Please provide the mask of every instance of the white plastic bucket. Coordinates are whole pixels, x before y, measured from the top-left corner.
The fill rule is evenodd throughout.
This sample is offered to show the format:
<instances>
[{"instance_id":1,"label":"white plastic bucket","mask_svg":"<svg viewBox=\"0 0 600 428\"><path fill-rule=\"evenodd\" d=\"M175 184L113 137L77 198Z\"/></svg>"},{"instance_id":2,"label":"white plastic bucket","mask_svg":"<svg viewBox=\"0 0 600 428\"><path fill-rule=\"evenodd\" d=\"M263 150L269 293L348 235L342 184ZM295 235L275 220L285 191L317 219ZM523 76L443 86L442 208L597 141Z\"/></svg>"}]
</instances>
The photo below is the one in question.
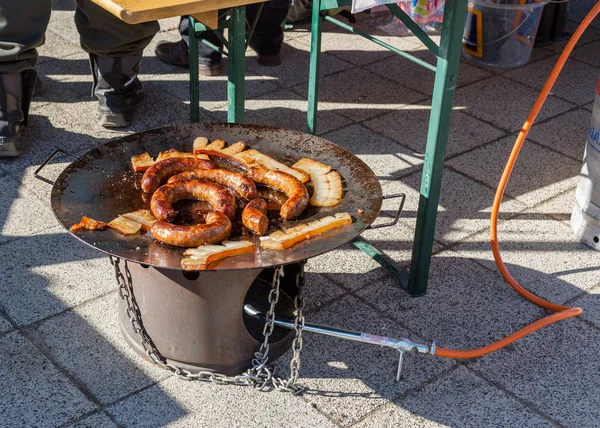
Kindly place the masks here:
<instances>
[{"instance_id":1,"label":"white plastic bucket","mask_svg":"<svg viewBox=\"0 0 600 428\"><path fill-rule=\"evenodd\" d=\"M526 64L530 59L537 31L541 18L543 7L549 0L468 0L467 18L463 36L463 56L472 62L489 67L504 68L514 68Z\"/></svg>"}]
</instances>

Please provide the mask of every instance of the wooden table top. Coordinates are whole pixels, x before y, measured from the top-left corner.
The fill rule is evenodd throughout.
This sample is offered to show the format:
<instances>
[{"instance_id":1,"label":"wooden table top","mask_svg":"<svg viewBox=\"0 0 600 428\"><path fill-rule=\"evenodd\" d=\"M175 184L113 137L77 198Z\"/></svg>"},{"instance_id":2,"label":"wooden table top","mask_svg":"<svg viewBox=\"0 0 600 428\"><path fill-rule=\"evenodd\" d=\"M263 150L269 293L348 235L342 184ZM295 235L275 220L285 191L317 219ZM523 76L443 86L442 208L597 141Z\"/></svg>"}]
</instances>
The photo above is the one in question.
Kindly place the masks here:
<instances>
[{"instance_id":1,"label":"wooden table top","mask_svg":"<svg viewBox=\"0 0 600 428\"><path fill-rule=\"evenodd\" d=\"M123 21L130 24L134 24L183 15L201 16L206 15L212 15L221 9L261 2L262 0L91 0Z\"/></svg>"}]
</instances>

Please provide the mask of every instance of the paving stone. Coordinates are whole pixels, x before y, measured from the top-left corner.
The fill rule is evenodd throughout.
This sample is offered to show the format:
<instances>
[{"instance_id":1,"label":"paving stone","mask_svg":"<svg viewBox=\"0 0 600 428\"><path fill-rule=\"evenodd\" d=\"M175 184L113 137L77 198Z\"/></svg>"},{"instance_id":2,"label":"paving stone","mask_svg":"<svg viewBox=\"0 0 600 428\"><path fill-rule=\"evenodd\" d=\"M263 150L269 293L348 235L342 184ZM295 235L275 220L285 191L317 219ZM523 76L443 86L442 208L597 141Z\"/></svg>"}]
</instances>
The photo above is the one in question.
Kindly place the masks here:
<instances>
[{"instance_id":1,"label":"paving stone","mask_svg":"<svg viewBox=\"0 0 600 428\"><path fill-rule=\"evenodd\" d=\"M493 124L503 129L513 132L520 130L539 92L524 85L500 76L494 77L460 88L456 91L454 103L455 108L465 107L468 113ZM539 120L543 120L563 112L573 107L573 104L561 100L553 96L549 96L538 117Z\"/></svg>"},{"instance_id":2,"label":"paving stone","mask_svg":"<svg viewBox=\"0 0 600 428\"><path fill-rule=\"evenodd\" d=\"M380 265L367 255L350 244L347 244L337 249L329 252L323 255L309 259L306 265L306 272L323 274L328 279L338 285L348 289L358 289L383 277L387 273Z\"/></svg>"},{"instance_id":3,"label":"paving stone","mask_svg":"<svg viewBox=\"0 0 600 428\"><path fill-rule=\"evenodd\" d=\"M380 406L388 403L401 394L446 370L455 363L448 360L420 358L407 355L400 382L395 382L397 353L392 349L348 341L330 337L307 333L304 341L302 373L302 382L311 389L304 398L343 427L355 423ZM378 313L354 298L348 296L310 317L306 321L330 326L392 337L398 339L412 336L398 325L383 318ZM322 351L330 348L329 352Z\"/></svg>"},{"instance_id":4,"label":"paving stone","mask_svg":"<svg viewBox=\"0 0 600 428\"><path fill-rule=\"evenodd\" d=\"M595 41L600 40L600 31L595 30L592 28L588 28L582 35L570 57L575 58L581 61L590 63L592 65L600 65L600 62L594 64L595 59L584 55L585 49L581 49L585 46L587 48L590 43ZM567 39L566 41L553 43L545 47L547 49L560 54L564 49L568 41ZM578 26L579 25L571 21L567 21L563 31L572 35Z\"/></svg>"},{"instance_id":5,"label":"paving stone","mask_svg":"<svg viewBox=\"0 0 600 428\"><path fill-rule=\"evenodd\" d=\"M332 110L355 121L361 121L385 112L399 109L406 105L422 100L425 96L409 88L362 69L356 68L329 75L321 78L319 84L319 100L318 107L319 111ZM304 96L308 93L308 84L294 86L295 91Z\"/></svg>"},{"instance_id":6,"label":"paving stone","mask_svg":"<svg viewBox=\"0 0 600 428\"><path fill-rule=\"evenodd\" d=\"M535 141L552 149L578 160L582 159L587 139L589 128L589 124L591 117L590 112L582 108L567 112L549 121L533 125L527 139Z\"/></svg>"},{"instance_id":7,"label":"paving stone","mask_svg":"<svg viewBox=\"0 0 600 428\"><path fill-rule=\"evenodd\" d=\"M476 259L470 259L452 251L445 251L435 255L432 259L426 296L414 298L390 282L383 281L357 292L365 301L377 307L387 315L395 319L412 332L428 341L434 341L440 346L452 349L473 349L493 342L542 317L544 312L518 295L506 285L500 275L482 267L475 263Z\"/></svg>"},{"instance_id":8,"label":"paving stone","mask_svg":"<svg viewBox=\"0 0 600 428\"><path fill-rule=\"evenodd\" d=\"M98 137L99 127L95 122L95 111L79 116L71 114L55 104L49 104L36 110L29 117L29 125L22 134L23 154L17 158L4 159L0 165L2 169L9 172L14 179L21 181L26 177L30 179L36 167L28 171L29 167L38 166L50 156L55 149L62 149L76 154L101 144L106 139ZM64 163L63 167L73 160L67 156L62 156L54 160L59 163ZM42 172L56 178L60 169L56 168ZM70 108L74 114L78 109L76 105L64 105ZM88 107L82 102L79 106L80 111L84 111ZM45 189L51 187L36 180L38 187L42 184ZM32 189L28 181L25 186Z\"/></svg>"},{"instance_id":9,"label":"paving stone","mask_svg":"<svg viewBox=\"0 0 600 428\"><path fill-rule=\"evenodd\" d=\"M4 427L25 426L34 426L45 427L58 426L95 409L95 405L89 401L73 384L56 369L54 365L37 350L27 339L17 332L12 332L0 338L0 402L0 426Z\"/></svg>"},{"instance_id":10,"label":"paving stone","mask_svg":"<svg viewBox=\"0 0 600 428\"><path fill-rule=\"evenodd\" d=\"M574 188L562 194L561 194L550 200L544 203L539 205L534 208L535 211L549 216L570 226L570 219L573 208L576 203L575 192L576 194L576 189Z\"/></svg>"},{"instance_id":11,"label":"paving stone","mask_svg":"<svg viewBox=\"0 0 600 428\"><path fill-rule=\"evenodd\" d=\"M30 194L34 196L44 209L45 216L41 216L47 227L56 227L60 224L53 215L51 208L51 195L52 185L42 181L34 177L34 173L43 161L36 158L47 158L53 153L54 148L46 146L38 149L26 152L20 157L13 160L7 165L8 173L12 179L17 181L20 191L24 194ZM58 177L73 159L71 156L59 153L39 174L53 182ZM31 223L38 220L30 219ZM17 192L16 187L13 191Z\"/></svg>"},{"instance_id":12,"label":"paving stone","mask_svg":"<svg viewBox=\"0 0 600 428\"><path fill-rule=\"evenodd\" d=\"M223 427L244 427L287 426L297 425L308 427L336 427L300 397L277 392L269 393L260 392L251 388L215 385L201 382L186 382L175 377L171 377L157 385L147 389L108 408L107 412L122 426L163 427L196 427L200 426Z\"/></svg>"},{"instance_id":13,"label":"paving stone","mask_svg":"<svg viewBox=\"0 0 600 428\"><path fill-rule=\"evenodd\" d=\"M514 344L510 349L506 349L474 361L473 368L482 376L498 384L518 397L565 426L591 427L596 426L600 413L600 395L596 393L600 368L600 361L596 357L599 350L600 332L578 320L566 320L538 331Z\"/></svg>"},{"instance_id":14,"label":"paving stone","mask_svg":"<svg viewBox=\"0 0 600 428\"><path fill-rule=\"evenodd\" d=\"M473 58L467 57L463 52L462 59L464 61L471 65L489 73L496 74L501 74L507 72L507 69L498 67L492 67L479 64L472 59ZM537 61L552 56L553 52L544 48L533 48L530 59L528 63L530 64Z\"/></svg>"},{"instance_id":15,"label":"paving stone","mask_svg":"<svg viewBox=\"0 0 600 428\"><path fill-rule=\"evenodd\" d=\"M18 338L24 343L0 367L0 425L37 426L115 426L110 418L125 426L336 426L359 422L365 426L537 426L541 420L527 408L536 408L567 426L595 426L598 414L596 345L598 278L596 253L572 241L568 223L584 143L576 135L588 126L591 99L573 111L576 106L552 96L543 112L541 139L515 170L528 169L512 191L533 209L501 225L501 244L509 253L509 270L532 291L557 302L574 301L584 307L584 320L576 320L576 334L548 335L558 325L536 332L532 337L477 362L493 365L474 374L448 360L408 356L404 382L394 383L396 353L371 347L307 334L302 376L321 392L310 391L303 399L281 394L184 382L171 377L110 406L111 417L90 403L33 346L0 317L0 342ZM398 337L437 339L441 345L469 347L486 344L545 314L511 291L500 278L489 253L488 232L484 230L462 244L458 257L437 240L428 297L410 300L391 273L350 244L308 262L307 320ZM110 267L100 254L77 243L51 218L44 221L50 230L0 245L0 253L18 254L0 267L0 313L20 326L38 320L24 331L86 389L108 401L154 379L149 365L129 352L116 330L110 291L116 289ZM38 68L45 87L33 100L29 127L24 130L25 150L21 158L0 160L0 177L7 187L0 195L19 195L19 214L39 203L48 215L50 187L31 177L37 166L58 146L79 154L111 138L189 120L188 70L165 65L154 58L154 48L160 40L179 41L177 16L161 22L162 30L145 50L141 76L147 95L130 130L108 132L96 124L97 101L90 98L91 78L87 54L79 48L79 36L73 22L74 0L54 0L52 18ZM392 192L398 178L414 180L406 185L416 197L425 142L431 74L416 74L416 67L378 46L326 23L321 74L320 133L339 129L339 142L367 159L371 166L393 181L383 188ZM543 80L535 81L522 70L544 70L563 46L556 44L534 50L528 69L489 70L465 61L460 68L457 97L448 153L461 161L459 170L490 187L472 185L467 178L457 178L463 201L450 191L453 206L479 206L495 186L514 136L507 138L506 147L491 141L520 129ZM248 51L248 119L304 130L308 72L309 24L303 24L286 33L281 67L267 68L257 65L254 51ZM564 92L578 104L595 89L599 31L588 30L572 56L579 66L566 69ZM395 227L365 232L362 236L405 267L411 256L415 208L407 206L402 222ZM226 104L226 58L223 76L201 78L202 121L223 120ZM485 210L465 210L460 230L448 229L447 236L460 237L471 227L478 229L487 217ZM383 38L422 57L425 53L415 36ZM597 0L579 0L570 4L571 20L582 16ZM43 173L54 179L71 159L59 156ZM397 201L385 201L380 222L392 215ZM24 229L37 220L6 214ZM72 328L78 339L70 341L56 326ZM367 126L341 129L351 120L365 121ZM369 14L360 14L361 28L368 26ZM98 356L103 352L112 356L110 366ZM398 322L381 320L382 310ZM284 369L289 363L289 354L279 362ZM507 217L518 211L503 207ZM440 218L452 212L444 205ZM506 396L505 387L521 399ZM59 313L83 302L73 312ZM2 239L13 237L0 228ZM474 149L475 156L459 155Z\"/></svg>"},{"instance_id":16,"label":"paving stone","mask_svg":"<svg viewBox=\"0 0 600 428\"><path fill-rule=\"evenodd\" d=\"M38 49L38 53L40 57L40 63L51 58L62 58L83 51L79 43L75 43L71 40L67 39L60 35L62 31L59 27L66 25L74 25L65 20L51 20L45 35L45 44ZM72 12L66 12L73 14Z\"/></svg>"},{"instance_id":17,"label":"paving stone","mask_svg":"<svg viewBox=\"0 0 600 428\"><path fill-rule=\"evenodd\" d=\"M407 226L406 223L414 223L413 219L416 215L416 211L405 203L405 208L401 217L402 220L396 225L379 229L368 230L360 234L362 238L392 259L396 264L404 268L408 271L408 266L411 261L415 231L414 226ZM384 201L382 211L378 219L374 224L379 224L392 221L398 206L398 199L391 199ZM434 241L433 252L439 251L444 246L436 241ZM393 193L385 187L384 194Z\"/></svg>"},{"instance_id":18,"label":"paving stone","mask_svg":"<svg viewBox=\"0 0 600 428\"><path fill-rule=\"evenodd\" d=\"M579 105L583 105L594 100L595 90L597 85L599 69L575 60L571 60L566 63L561 74L551 90L554 95L571 102ZM558 59L558 55L535 62L518 69L502 74L507 77L537 89L541 90L546 80Z\"/></svg>"},{"instance_id":19,"label":"paving stone","mask_svg":"<svg viewBox=\"0 0 600 428\"><path fill-rule=\"evenodd\" d=\"M449 244L463 239L472 234L489 227L489 218L494 197L494 191L462 175L446 169L443 175L441 193L436 226L435 239L443 244ZM416 219L420 193L421 171L385 185L385 194L403 193L407 195L405 206L405 214L401 218L413 231L416 226ZM519 212L525 209L525 205L516 200L507 198L503 206L505 214Z\"/></svg>"},{"instance_id":20,"label":"paving stone","mask_svg":"<svg viewBox=\"0 0 600 428\"><path fill-rule=\"evenodd\" d=\"M159 24L161 28L160 33L155 36L156 37L162 36L165 32L174 31L178 31L179 27L180 19L180 17L170 17L172 18L167 18L159 20Z\"/></svg>"},{"instance_id":21,"label":"paving stone","mask_svg":"<svg viewBox=\"0 0 600 428\"><path fill-rule=\"evenodd\" d=\"M76 67L87 68L79 73L63 77L58 74L50 74L60 79L61 86L69 89L70 95L59 100L62 104L61 108L70 116L90 122L86 128L81 127L83 132L108 138L114 138L134 132L138 132L153 128L181 123L189 123L189 79L187 74L140 74L140 79L144 85L144 99L137 108L133 123L130 127L119 130L107 130L96 123L98 102L90 97L90 82L89 65L85 65L87 59L76 56L68 59L76 62ZM171 95L169 90L180 84L185 87L185 96L182 97ZM186 77L178 82L169 82L169 76ZM207 115L201 111L201 120L205 121L209 120ZM151 57L147 63L160 63ZM171 73L177 73L180 69L171 68ZM51 69L50 73L59 73Z\"/></svg>"},{"instance_id":22,"label":"paving stone","mask_svg":"<svg viewBox=\"0 0 600 428\"><path fill-rule=\"evenodd\" d=\"M352 34L336 26L322 32L321 51L334 55L344 60L357 65L365 65L396 54L358 35ZM376 37L400 50L409 51L414 51L421 47L405 38L386 35L380 35ZM306 42L310 43L310 38L306 38Z\"/></svg>"},{"instance_id":23,"label":"paving stone","mask_svg":"<svg viewBox=\"0 0 600 428\"><path fill-rule=\"evenodd\" d=\"M577 60L596 67L600 67L600 61L597 57L596 53L600 47L600 41L595 41L595 42L586 44L582 46L578 47L572 52L571 57ZM600 31L591 30L593 35L600 35ZM592 91L594 88L592 86Z\"/></svg>"},{"instance_id":24,"label":"paving stone","mask_svg":"<svg viewBox=\"0 0 600 428\"><path fill-rule=\"evenodd\" d=\"M600 270L598 263L598 253L590 248L576 241L569 226L561 222L533 211L526 211L514 218L500 223L497 228L502 258L512 276L519 282L529 288L531 284L538 286L536 290L541 296L552 300L558 298L559 304L581 293L581 290L589 290L599 283L598 274ZM462 256L476 259L479 263L495 271L495 266L489 245L489 234L487 231L470 237L455 248Z\"/></svg>"},{"instance_id":25,"label":"paving stone","mask_svg":"<svg viewBox=\"0 0 600 428\"><path fill-rule=\"evenodd\" d=\"M76 7L76 4L74 0L53 0L52 7L53 14L51 19L56 19L60 18L59 13L64 12L66 17L67 13L75 11Z\"/></svg>"},{"instance_id":26,"label":"paving stone","mask_svg":"<svg viewBox=\"0 0 600 428\"><path fill-rule=\"evenodd\" d=\"M593 111L593 107L594 103L592 103L594 102L590 103L582 107L589 111L591 112Z\"/></svg>"},{"instance_id":27,"label":"paving stone","mask_svg":"<svg viewBox=\"0 0 600 428\"><path fill-rule=\"evenodd\" d=\"M4 333L12 330L13 328L9 321L4 317L0 315L0 333Z\"/></svg>"},{"instance_id":28,"label":"paving stone","mask_svg":"<svg viewBox=\"0 0 600 428\"><path fill-rule=\"evenodd\" d=\"M104 412L100 412L88 417L84 418L73 424L67 426L70 428L116 428L117 426Z\"/></svg>"},{"instance_id":29,"label":"paving stone","mask_svg":"<svg viewBox=\"0 0 600 428\"><path fill-rule=\"evenodd\" d=\"M528 206L534 206L576 186L578 182L581 163L558 153L550 151L534 143L525 141L507 187L506 195L513 197ZM498 183L516 139L516 136L512 135L452 159L448 161L447 165L495 189Z\"/></svg>"},{"instance_id":30,"label":"paving stone","mask_svg":"<svg viewBox=\"0 0 600 428\"><path fill-rule=\"evenodd\" d=\"M405 146L410 148L420 155L424 155L427 139L427 133L431 108L429 103L424 104L413 104L365 122L364 125ZM506 132L479 120L458 110L453 110L452 119L446 154L449 157L489 142L506 135Z\"/></svg>"},{"instance_id":31,"label":"paving stone","mask_svg":"<svg viewBox=\"0 0 600 428\"><path fill-rule=\"evenodd\" d=\"M32 341L90 392L102 404L111 403L169 376L168 372L138 356L122 338L119 328L117 304L119 299L116 293L111 294L84 304L72 310L51 318L28 329L28 338Z\"/></svg>"},{"instance_id":32,"label":"paving stone","mask_svg":"<svg viewBox=\"0 0 600 428\"><path fill-rule=\"evenodd\" d=\"M582 318L592 323L597 327L600 328L600 289L597 287L586 293L578 299L570 303L570 306L574 306L579 307L583 310Z\"/></svg>"},{"instance_id":33,"label":"paving stone","mask_svg":"<svg viewBox=\"0 0 600 428\"><path fill-rule=\"evenodd\" d=\"M141 74L140 78L145 81L146 75L168 74L172 74L176 73L181 74L182 78L189 76L189 69L185 67L179 67L164 63L157 59L155 55L155 49L157 44L163 41L174 42L179 42L181 39L178 29L167 30L170 26L161 22L161 30L164 29L167 31L162 31L156 35L145 49L144 48L142 63L140 68ZM179 18L173 18L176 20L175 27L178 27Z\"/></svg>"},{"instance_id":34,"label":"paving stone","mask_svg":"<svg viewBox=\"0 0 600 428\"><path fill-rule=\"evenodd\" d=\"M247 61L247 70L258 76L268 76L276 79L279 84L288 87L309 81L309 67L310 35L303 35L288 41L288 33L286 33L281 52L282 64L276 67L269 67L261 66L256 60L256 52L249 50ZM321 77L347 69L354 67L354 65L326 52L322 52L320 58L320 71L319 76Z\"/></svg>"},{"instance_id":35,"label":"paving stone","mask_svg":"<svg viewBox=\"0 0 600 428\"><path fill-rule=\"evenodd\" d=\"M384 77L389 78L420 92L427 96L431 97L433 92L435 73L425 69L420 65L406 59L397 55L394 55L383 60L369 65L364 68ZM462 61L459 66L457 82L456 88L481 80L492 75L491 73L472 66ZM427 50L420 50L409 53L430 64L435 66L436 62L435 56Z\"/></svg>"},{"instance_id":36,"label":"paving stone","mask_svg":"<svg viewBox=\"0 0 600 428\"><path fill-rule=\"evenodd\" d=\"M216 111L222 111L227 109L227 75L225 71L222 75L216 76L200 76L199 81L199 93L201 110ZM189 86L189 75L178 70L174 70L170 73L163 73L159 75L143 75L144 82L151 82L156 87L155 91L160 94L166 91L176 99L182 101L189 102L190 91ZM245 91L246 99L250 98L254 98L275 90L279 88L275 78L266 78L262 76L256 76L248 71L246 72Z\"/></svg>"},{"instance_id":37,"label":"paving stone","mask_svg":"<svg viewBox=\"0 0 600 428\"><path fill-rule=\"evenodd\" d=\"M390 180L394 180L407 174L412 170L417 169L423 162L422 158L414 155L411 151L376 133L360 125L351 125L338 130L324 134L323 137L345 148L365 162L373 171L382 183Z\"/></svg>"},{"instance_id":38,"label":"paving stone","mask_svg":"<svg viewBox=\"0 0 600 428\"><path fill-rule=\"evenodd\" d=\"M54 7L49 25L49 30L57 34L66 40L78 46L81 40L74 21L74 9L60 10L55 8Z\"/></svg>"},{"instance_id":39,"label":"paving stone","mask_svg":"<svg viewBox=\"0 0 600 428\"><path fill-rule=\"evenodd\" d=\"M115 289L116 285L112 268L108 260L98 252L79 242L69 234L52 229L46 233L23 238L4 244L0 247L1 251L19 255L11 259L12 263L3 265L2 287L0 289L0 303L11 318L20 326L37 321Z\"/></svg>"},{"instance_id":40,"label":"paving stone","mask_svg":"<svg viewBox=\"0 0 600 428\"><path fill-rule=\"evenodd\" d=\"M376 426L379 428L393 428L397 427L408 428L421 428L444 427L448 425L441 425L433 421L427 419L409 411L393 403L391 403L380 408L352 427L361 428L372 427Z\"/></svg>"},{"instance_id":41,"label":"paving stone","mask_svg":"<svg viewBox=\"0 0 600 428\"><path fill-rule=\"evenodd\" d=\"M136 110L134 122L128 128L121 130L108 130L101 127L96 121L98 104L96 100L87 103L69 104L62 107L69 115L74 116L77 112L87 118L92 119L92 133L99 135L107 139L111 139L138 132L142 132L151 129L180 124L189 123L190 119L189 105L168 94L163 93L161 85L153 81L144 81L145 93L145 98ZM201 112L200 118L202 122L210 121L209 116L205 113Z\"/></svg>"},{"instance_id":42,"label":"paving stone","mask_svg":"<svg viewBox=\"0 0 600 428\"><path fill-rule=\"evenodd\" d=\"M0 244L19 237L29 236L52 227L56 223L49 206L45 206L31 193L19 185L19 183L10 177L7 172L0 172L0 194L2 194L3 202L0 206Z\"/></svg>"},{"instance_id":43,"label":"paving stone","mask_svg":"<svg viewBox=\"0 0 600 428\"><path fill-rule=\"evenodd\" d=\"M307 123L307 112L306 114L307 100L296 93L286 89L280 89L254 99L250 99L246 101L245 122L277 126L300 131L306 133ZM325 133L332 130L351 123L349 119L331 111L324 111L320 113L320 120L319 133ZM227 120L227 114L226 109L215 113L216 120L226 122Z\"/></svg>"},{"instance_id":44,"label":"paving stone","mask_svg":"<svg viewBox=\"0 0 600 428\"><path fill-rule=\"evenodd\" d=\"M460 367L419 391L415 392L375 413L363 423L355 426L364 428L368 426L387 427L435 427L458 426L515 427L546 427L552 424L527 408L522 404L463 367Z\"/></svg>"},{"instance_id":45,"label":"paving stone","mask_svg":"<svg viewBox=\"0 0 600 428\"><path fill-rule=\"evenodd\" d=\"M306 313L310 313L326 305L333 300L338 298L344 294L345 290L321 275L308 272L306 275L306 284L304 288L305 306Z\"/></svg>"},{"instance_id":46,"label":"paving stone","mask_svg":"<svg viewBox=\"0 0 600 428\"><path fill-rule=\"evenodd\" d=\"M34 93L34 100L41 102L50 102L54 104L66 104L95 101L91 94L93 81L90 66L88 54L80 50L79 52L68 56L58 58L48 57L36 67L37 73L43 84L42 91Z\"/></svg>"},{"instance_id":47,"label":"paving stone","mask_svg":"<svg viewBox=\"0 0 600 428\"><path fill-rule=\"evenodd\" d=\"M569 10L568 19L576 23L580 23L590 11L595 3L593 0L579 0L573 4L569 4ZM591 23L589 28L600 30L600 20L597 16Z\"/></svg>"}]
</instances>

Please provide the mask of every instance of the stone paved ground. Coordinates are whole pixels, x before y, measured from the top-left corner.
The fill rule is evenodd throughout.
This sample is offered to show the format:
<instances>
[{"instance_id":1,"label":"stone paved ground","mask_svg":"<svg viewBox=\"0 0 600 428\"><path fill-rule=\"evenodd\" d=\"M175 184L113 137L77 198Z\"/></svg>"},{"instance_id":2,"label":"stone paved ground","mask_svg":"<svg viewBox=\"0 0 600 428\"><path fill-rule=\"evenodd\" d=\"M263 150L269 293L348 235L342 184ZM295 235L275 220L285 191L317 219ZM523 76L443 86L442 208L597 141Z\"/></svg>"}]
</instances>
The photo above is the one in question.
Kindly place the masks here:
<instances>
[{"instance_id":1,"label":"stone paved ground","mask_svg":"<svg viewBox=\"0 0 600 428\"><path fill-rule=\"evenodd\" d=\"M568 225L599 68L600 23L597 19L573 55L532 132L507 192L499 228L504 258L516 278L538 294L558 302L584 307L584 316L546 328L493 355L468 362L418 356L408 356L402 381L394 383L395 357L394 351L307 334L302 377L311 390L302 397L180 381L142 360L127 347L118 330L116 285L107 258L75 241L56 223L49 206L50 187L32 178L33 170L57 147L80 153L119 135L96 126L86 56L81 50L72 20L72 0L56 1L39 67L46 88L33 105L22 158L0 161L0 426L217 426L221 427L276 426L500 426L600 426L600 285L598 253L575 242ZM487 344L545 315L544 311L524 301L505 285L495 268L488 243L488 215L499 174L518 131L562 45L535 49L531 63L521 69L501 72L461 64L428 295L414 300L400 290L395 279L361 252L348 246L309 261L309 321L393 336L436 342L447 347L472 348ZM412 65L356 37L329 28L323 37L323 66L320 121L322 136L353 151L375 170L386 193L405 191L408 195L405 215L398 227L367 233L363 236L404 266L409 261L424 147L432 81ZM257 65L252 53L248 63L248 121L304 130L309 34L304 26L287 33L282 67L269 69ZM176 40L176 20L167 20L145 55L142 78L149 94L130 133L188 120L188 85L185 71L161 64L153 58L154 43L163 39ZM225 120L225 76L202 79L203 121ZM571 2L570 31L594 2L575 0ZM386 38L394 44L427 59L415 38ZM55 176L69 161L63 157L47 171Z\"/></svg>"}]
</instances>

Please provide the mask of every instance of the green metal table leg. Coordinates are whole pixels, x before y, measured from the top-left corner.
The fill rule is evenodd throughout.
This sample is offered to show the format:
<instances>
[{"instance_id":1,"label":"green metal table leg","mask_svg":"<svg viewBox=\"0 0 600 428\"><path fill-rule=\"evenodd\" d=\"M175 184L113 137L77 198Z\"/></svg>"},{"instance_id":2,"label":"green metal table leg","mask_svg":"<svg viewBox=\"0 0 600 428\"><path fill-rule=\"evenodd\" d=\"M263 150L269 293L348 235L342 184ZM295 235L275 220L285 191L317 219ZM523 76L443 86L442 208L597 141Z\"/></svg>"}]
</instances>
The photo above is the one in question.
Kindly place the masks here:
<instances>
[{"instance_id":1,"label":"green metal table leg","mask_svg":"<svg viewBox=\"0 0 600 428\"><path fill-rule=\"evenodd\" d=\"M229 21L229 36L228 51L229 55L228 72L228 123L244 123L245 70L245 6L242 6L233 8L232 15Z\"/></svg>"},{"instance_id":2,"label":"green metal table leg","mask_svg":"<svg viewBox=\"0 0 600 428\"><path fill-rule=\"evenodd\" d=\"M189 60L190 92L190 120L193 124L199 122L199 82L198 59L198 41L193 30L195 27L196 20L190 16L189 19L190 38L189 36Z\"/></svg>"},{"instance_id":3,"label":"green metal table leg","mask_svg":"<svg viewBox=\"0 0 600 428\"><path fill-rule=\"evenodd\" d=\"M408 270L400 266L390 257L366 241L360 235L351 242L357 248L362 251L378 263L388 271L394 274L398 280L402 288L407 288L408 278Z\"/></svg>"},{"instance_id":4,"label":"green metal table leg","mask_svg":"<svg viewBox=\"0 0 600 428\"><path fill-rule=\"evenodd\" d=\"M434 88L423 171L421 184L419 205L408 286L408 292L414 296L425 294L426 290L434 238L435 226L441 187L442 176L456 81L461 51L463 31L466 17L466 8L467 0L446 0Z\"/></svg>"},{"instance_id":5,"label":"green metal table leg","mask_svg":"<svg viewBox=\"0 0 600 428\"><path fill-rule=\"evenodd\" d=\"M321 39L321 30L323 19L320 13L321 4L321 0L313 0L311 34L310 62L309 69L308 99L307 116L307 123L308 133L312 134L316 134L317 120L318 88L320 59Z\"/></svg>"}]
</instances>

